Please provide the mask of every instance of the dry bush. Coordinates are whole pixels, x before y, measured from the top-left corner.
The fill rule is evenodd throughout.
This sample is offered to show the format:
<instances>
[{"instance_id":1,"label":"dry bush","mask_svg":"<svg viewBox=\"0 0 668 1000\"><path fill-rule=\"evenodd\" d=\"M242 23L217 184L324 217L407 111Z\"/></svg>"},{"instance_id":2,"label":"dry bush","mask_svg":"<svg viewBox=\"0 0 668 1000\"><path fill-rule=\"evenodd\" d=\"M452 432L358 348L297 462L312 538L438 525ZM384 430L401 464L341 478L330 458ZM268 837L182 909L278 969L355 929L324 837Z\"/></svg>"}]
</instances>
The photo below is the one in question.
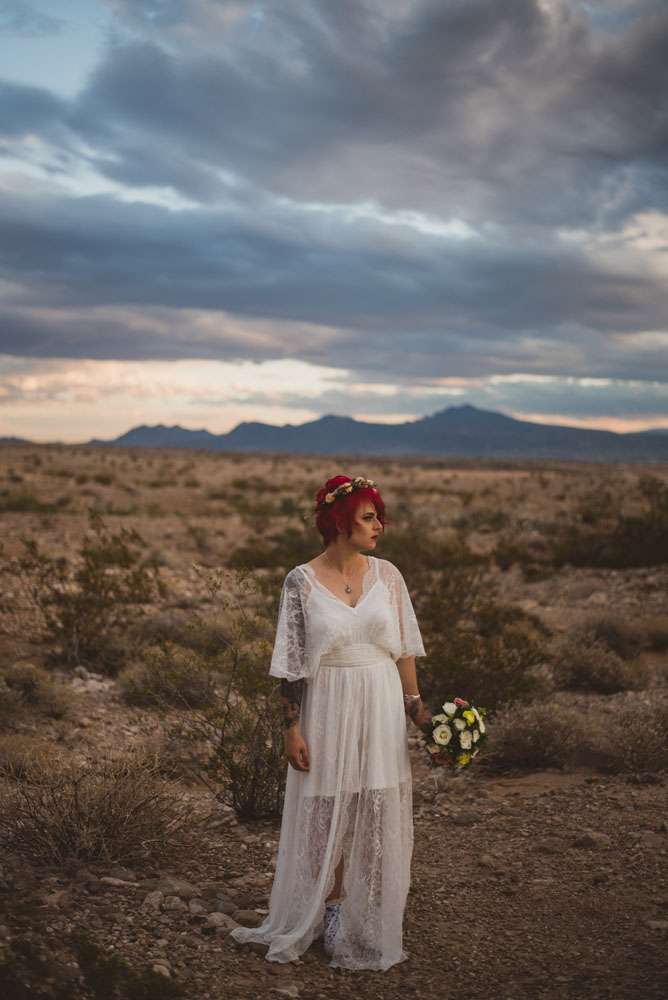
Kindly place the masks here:
<instances>
[{"instance_id":1,"label":"dry bush","mask_svg":"<svg viewBox=\"0 0 668 1000\"><path fill-rule=\"evenodd\" d=\"M279 589L273 587L271 601L264 593L262 582L257 575L239 571L202 571L212 601L219 603L226 613L226 638L217 662L220 667L223 680L217 701L210 708L183 714L171 725L170 736L183 745L190 745L203 760L202 769L218 787L217 798L234 809L241 819L251 819L281 816L286 768L283 747L282 716L276 681L268 673L277 609Z\"/></svg>"},{"instance_id":2,"label":"dry bush","mask_svg":"<svg viewBox=\"0 0 668 1000\"><path fill-rule=\"evenodd\" d=\"M610 498L600 512L600 519L595 519L593 525L581 516L565 525L555 538L551 553L554 566L590 566L620 569L668 564L668 486L655 476L644 474L638 480L638 502L644 507L640 513L627 514L621 508L621 499L614 503Z\"/></svg>"},{"instance_id":3,"label":"dry bush","mask_svg":"<svg viewBox=\"0 0 668 1000\"><path fill-rule=\"evenodd\" d=\"M599 638L592 628L586 626L556 640L551 653L551 666L556 685L561 689L595 692L601 694L611 694L622 691L641 690L648 686L652 673L650 665L639 662L629 662L624 660Z\"/></svg>"},{"instance_id":4,"label":"dry bush","mask_svg":"<svg viewBox=\"0 0 668 1000\"><path fill-rule=\"evenodd\" d=\"M32 738L16 734L0 736L0 778L11 781L19 781L26 780L42 771L47 763L46 752Z\"/></svg>"},{"instance_id":5,"label":"dry bush","mask_svg":"<svg viewBox=\"0 0 668 1000\"><path fill-rule=\"evenodd\" d=\"M417 612L428 655L420 667L421 690L426 701L442 702L445 697L461 696L492 711L511 701L527 701L550 692L553 686L545 665L547 654L545 626L536 618L515 607L498 602L491 587L476 570L470 567L456 567L436 574L428 587L416 594Z\"/></svg>"},{"instance_id":6,"label":"dry bush","mask_svg":"<svg viewBox=\"0 0 668 1000\"><path fill-rule=\"evenodd\" d=\"M663 651L668 649L668 616L656 616L646 620L644 624L645 631L648 647L655 651Z\"/></svg>"},{"instance_id":7,"label":"dry bush","mask_svg":"<svg viewBox=\"0 0 668 1000\"><path fill-rule=\"evenodd\" d=\"M580 756L587 737L586 723L580 711L544 702L537 702L525 705L516 705L505 709L497 715L490 729L488 742L480 758L483 767L498 771L517 769L541 769L550 767L563 768Z\"/></svg>"},{"instance_id":8,"label":"dry bush","mask_svg":"<svg viewBox=\"0 0 668 1000\"><path fill-rule=\"evenodd\" d=\"M83 663L113 673L119 668L124 648L115 638L127 629L128 623L144 612L143 605L166 593L156 567L147 565L141 556L146 543L136 531L123 528L116 534L111 533L97 512L89 508L89 530L75 558L52 557L43 552L34 538L21 537L24 553L9 558L0 542L0 574L14 581L41 637L49 646L53 661L71 665Z\"/></svg>"},{"instance_id":9,"label":"dry bush","mask_svg":"<svg viewBox=\"0 0 668 1000\"><path fill-rule=\"evenodd\" d=\"M11 688L0 674L0 730L7 728L14 722L23 709L23 703L21 693Z\"/></svg>"},{"instance_id":10,"label":"dry bush","mask_svg":"<svg viewBox=\"0 0 668 1000\"><path fill-rule=\"evenodd\" d=\"M28 710L55 719L64 718L69 712L71 697L63 683L55 680L41 668L29 663L16 663L0 672L0 724L4 715L6 723L11 721L11 712L15 715L24 715Z\"/></svg>"},{"instance_id":11,"label":"dry bush","mask_svg":"<svg viewBox=\"0 0 668 1000\"><path fill-rule=\"evenodd\" d=\"M119 760L93 758L80 767L60 761L20 781L4 785L0 793L0 843L37 864L61 863L72 860L90 862L131 861L168 855L175 847L188 822L189 810L144 756L135 754Z\"/></svg>"},{"instance_id":12,"label":"dry bush","mask_svg":"<svg viewBox=\"0 0 668 1000\"><path fill-rule=\"evenodd\" d=\"M202 708L210 706L216 702L216 687L219 677L207 664L191 651L167 641L163 646L150 646L141 651L140 658L119 675L118 682L122 697L126 704L141 707L157 707L178 706L186 708Z\"/></svg>"},{"instance_id":13,"label":"dry bush","mask_svg":"<svg viewBox=\"0 0 668 1000\"><path fill-rule=\"evenodd\" d=\"M595 639L601 640L609 649L623 659L627 660L635 658L647 645L647 630L636 623L606 614L602 614L592 619L589 624L589 628Z\"/></svg>"},{"instance_id":14,"label":"dry bush","mask_svg":"<svg viewBox=\"0 0 668 1000\"><path fill-rule=\"evenodd\" d=\"M623 705L615 712L614 727L609 724L601 732L596 741L595 753L598 770L608 773L650 772L657 773L668 769L668 703L644 700Z\"/></svg>"}]
</instances>

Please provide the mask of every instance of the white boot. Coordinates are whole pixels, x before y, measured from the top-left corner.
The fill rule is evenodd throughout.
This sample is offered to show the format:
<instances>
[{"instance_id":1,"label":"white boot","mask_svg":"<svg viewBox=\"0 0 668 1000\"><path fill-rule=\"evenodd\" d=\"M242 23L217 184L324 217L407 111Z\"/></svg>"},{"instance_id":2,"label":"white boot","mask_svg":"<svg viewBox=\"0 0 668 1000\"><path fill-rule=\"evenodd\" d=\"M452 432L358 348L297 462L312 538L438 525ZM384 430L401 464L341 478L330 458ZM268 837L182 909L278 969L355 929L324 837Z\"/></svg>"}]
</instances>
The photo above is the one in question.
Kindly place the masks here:
<instances>
[{"instance_id":1,"label":"white boot","mask_svg":"<svg viewBox=\"0 0 668 1000\"><path fill-rule=\"evenodd\" d=\"M326 902L324 918L323 945L326 954L332 955L333 949L334 939L339 926L340 907L341 903L340 900Z\"/></svg>"}]
</instances>

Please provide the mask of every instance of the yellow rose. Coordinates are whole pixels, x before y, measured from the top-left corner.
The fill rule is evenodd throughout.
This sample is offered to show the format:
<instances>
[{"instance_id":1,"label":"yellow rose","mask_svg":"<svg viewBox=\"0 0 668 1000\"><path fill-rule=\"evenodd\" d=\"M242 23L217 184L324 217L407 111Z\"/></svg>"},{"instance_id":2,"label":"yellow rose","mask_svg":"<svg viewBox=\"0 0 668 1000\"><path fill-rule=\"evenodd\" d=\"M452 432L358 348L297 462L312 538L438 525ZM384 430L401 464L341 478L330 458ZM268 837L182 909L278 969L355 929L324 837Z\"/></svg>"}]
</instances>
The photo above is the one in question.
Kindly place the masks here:
<instances>
[{"instance_id":1,"label":"yellow rose","mask_svg":"<svg viewBox=\"0 0 668 1000\"><path fill-rule=\"evenodd\" d=\"M471 710L465 710L462 714L464 719L471 725L477 720L474 714Z\"/></svg>"},{"instance_id":2,"label":"yellow rose","mask_svg":"<svg viewBox=\"0 0 668 1000\"><path fill-rule=\"evenodd\" d=\"M468 764L471 758L471 753L462 753L457 756L457 762L463 765Z\"/></svg>"}]
</instances>

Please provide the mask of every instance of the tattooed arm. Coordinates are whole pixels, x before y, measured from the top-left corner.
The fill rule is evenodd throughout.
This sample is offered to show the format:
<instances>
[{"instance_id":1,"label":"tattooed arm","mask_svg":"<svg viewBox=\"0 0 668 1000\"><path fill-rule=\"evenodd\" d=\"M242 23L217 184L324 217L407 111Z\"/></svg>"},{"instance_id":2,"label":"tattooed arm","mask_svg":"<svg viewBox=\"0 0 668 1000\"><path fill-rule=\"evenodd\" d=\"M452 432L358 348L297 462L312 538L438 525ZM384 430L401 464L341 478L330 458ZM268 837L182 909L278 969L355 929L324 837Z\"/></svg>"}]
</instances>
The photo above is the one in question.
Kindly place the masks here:
<instances>
[{"instance_id":1,"label":"tattooed arm","mask_svg":"<svg viewBox=\"0 0 668 1000\"><path fill-rule=\"evenodd\" d=\"M305 683L304 678L292 682L283 677L280 682L280 694L283 712L283 725L286 730L294 726L299 727L299 723L301 712L301 707Z\"/></svg>"}]
</instances>

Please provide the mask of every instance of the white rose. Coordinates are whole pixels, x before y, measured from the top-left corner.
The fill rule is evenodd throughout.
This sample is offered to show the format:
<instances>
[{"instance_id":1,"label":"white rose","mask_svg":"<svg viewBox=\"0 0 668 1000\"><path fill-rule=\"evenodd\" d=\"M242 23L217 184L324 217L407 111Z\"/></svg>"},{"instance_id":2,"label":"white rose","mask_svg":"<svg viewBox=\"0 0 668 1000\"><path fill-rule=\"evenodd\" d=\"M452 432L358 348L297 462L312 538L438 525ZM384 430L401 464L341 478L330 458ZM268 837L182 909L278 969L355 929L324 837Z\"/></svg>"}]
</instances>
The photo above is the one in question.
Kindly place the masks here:
<instances>
[{"instance_id":1,"label":"white rose","mask_svg":"<svg viewBox=\"0 0 668 1000\"><path fill-rule=\"evenodd\" d=\"M471 734L469 731L465 731L460 734L460 747L466 750L470 749L472 742Z\"/></svg>"},{"instance_id":2,"label":"white rose","mask_svg":"<svg viewBox=\"0 0 668 1000\"><path fill-rule=\"evenodd\" d=\"M477 709L478 708L472 707L471 710L475 716L477 721L480 721L481 717Z\"/></svg>"},{"instance_id":3,"label":"white rose","mask_svg":"<svg viewBox=\"0 0 668 1000\"><path fill-rule=\"evenodd\" d=\"M480 719L479 724L479 728L481 733L485 733L485 724L482 719Z\"/></svg>"},{"instance_id":4,"label":"white rose","mask_svg":"<svg viewBox=\"0 0 668 1000\"><path fill-rule=\"evenodd\" d=\"M442 713L432 716L432 722L436 723L447 722L448 720L448 716Z\"/></svg>"},{"instance_id":5,"label":"white rose","mask_svg":"<svg viewBox=\"0 0 668 1000\"><path fill-rule=\"evenodd\" d=\"M453 720L454 727L460 731L465 730L467 727L466 721L461 718L457 718Z\"/></svg>"},{"instance_id":6,"label":"white rose","mask_svg":"<svg viewBox=\"0 0 668 1000\"><path fill-rule=\"evenodd\" d=\"M452 731L449 726L445 724L441 724L435 728L432 734L433 740L438 744L442 746L447 745L450 741L452 737Z\"/></svg>"},{"instance_id":7,"label":"white rose","mask_svg":"<svg viewBox=\"0 0 668 1000\"><path fill-rule=\"evenodd\" d=\"M451 702L447 702L442 705L444 711L449 715L453 715L456 711L457 706Z\"/></svg>"},{"instance_id":8,"label":"white rose","mask_svg":"<svg viewBox=\"0 0 668 1000\"><path fill-rule=\"evenodd\" d=\"M478 730L474 729L472 732L472 736L473 742L477 742L480 738L480 734Z\"/></svg>"}]
</instances>

